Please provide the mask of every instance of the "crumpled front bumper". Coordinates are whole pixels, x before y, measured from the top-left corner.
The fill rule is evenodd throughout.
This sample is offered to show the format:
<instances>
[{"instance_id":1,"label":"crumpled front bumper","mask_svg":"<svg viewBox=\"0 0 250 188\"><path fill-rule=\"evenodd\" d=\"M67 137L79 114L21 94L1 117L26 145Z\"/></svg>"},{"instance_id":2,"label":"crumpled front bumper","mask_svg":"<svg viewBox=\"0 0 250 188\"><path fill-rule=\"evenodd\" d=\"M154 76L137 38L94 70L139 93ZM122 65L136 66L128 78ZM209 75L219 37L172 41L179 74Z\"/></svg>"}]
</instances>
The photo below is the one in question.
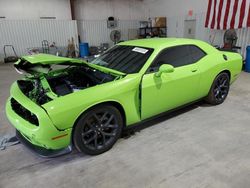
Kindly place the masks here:
<instances>
[{"instance_id":1,"label":"crumpled front bumper","mask_svg":"<svg viewBox=\"0 0 250 188\"><path fill-rule=\"evenodd\" d=\"M20 142L24 145L30 150L36 154L37 154L42 157L55 157L70 153L72 151L72 147L70 144L68 147L61 149L51 150L53 149L48 149L38 146L34 145L27 140L17 129L16 131L16 136Z\"/></svg>"},{"instance_id":2,"label":"crumpled front bumper","mask_svg":"<svg viewBox=\"0 0 250 188\"><path fill-rule=\"evenodd\" d=\"M35 103L23 94L15 82L11 87L11 96L8 100L6 106L6 113L9 120L16 129L17 129L19 137L21 136L32 145L43 148L49 150L58 150L66 148L71 144L71 135L72 129L58 130L53 124L49 116L44 109ZM11 98L13 98L21 105L37 116L39 124L38 126L35 125L26 120L19 115L12 109L11 102Z\"/></svg>"}]
</instances>

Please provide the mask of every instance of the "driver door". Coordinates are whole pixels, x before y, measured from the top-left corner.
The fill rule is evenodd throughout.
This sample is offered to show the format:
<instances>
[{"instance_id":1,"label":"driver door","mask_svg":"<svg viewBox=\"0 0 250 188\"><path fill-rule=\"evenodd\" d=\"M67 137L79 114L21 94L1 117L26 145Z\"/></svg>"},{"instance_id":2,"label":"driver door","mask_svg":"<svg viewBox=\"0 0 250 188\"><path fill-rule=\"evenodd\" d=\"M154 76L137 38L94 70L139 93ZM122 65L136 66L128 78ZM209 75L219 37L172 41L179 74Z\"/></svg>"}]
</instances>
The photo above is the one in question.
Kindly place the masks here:
<instances>
[{"instance_id":1,"label":"driver door","mask_svg":"<svg viewBox=\"0 0 250 188\"><path fill-rule=\"evenodd\" d=\"M192 48L188 44L183 46L179 46L168 48L164 50L157 56L155 60L150 67L147 73L143 76L141 88L142 95L141 98L142 119L145 119L161 113L178 107L191 102L199 98L199 94L197 93L199 85L199 79L200 75L199 70L199 61L205 54L202 50L200 55L199 53L200 58L195 60L192 56ZM162 64L169 64L174 66L174 72L170 73L163 73L160 77L156 77L155 74L159 69Z\"/></svg>"}]
</instances>

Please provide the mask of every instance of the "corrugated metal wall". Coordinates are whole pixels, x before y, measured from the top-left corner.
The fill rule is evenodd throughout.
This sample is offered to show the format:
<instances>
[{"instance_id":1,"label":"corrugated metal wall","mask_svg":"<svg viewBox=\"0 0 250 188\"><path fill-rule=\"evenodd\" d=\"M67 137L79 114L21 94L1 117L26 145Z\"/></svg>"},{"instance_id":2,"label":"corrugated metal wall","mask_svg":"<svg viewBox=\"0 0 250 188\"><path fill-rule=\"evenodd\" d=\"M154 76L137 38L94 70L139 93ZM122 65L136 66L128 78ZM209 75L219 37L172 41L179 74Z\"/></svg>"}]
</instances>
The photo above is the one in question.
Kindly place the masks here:
<instances>
[{"instance_id":1,"label":"corrugated metal wall","mask_svg":"<svg viewBox=\"0 0 250 188\"><path fill-rule=\"evenodd\" d=\"M112 44L112 42L110 39L110 33L113 29L108 29L107 26L107 22L104 20L96 20L94 21L77 21L78 25L78 31L81 38L81 41L86 42L87 42L91 45L98 46L102 43L107 43ZM130 29L138 29L139 27L139 21L137 20L119 20L117 28L114 29L119 30L121 31L121 40L128 40L129 30Z\"/></svg>"},{"instance_id":2,"label":"corrugated metal wall","mask_svg":"<svg viewBox=\"0 0 250 188\"><path fill-rule=\"evenodd\" d=\"M237 45L238 46L242 47L242 49L240 51L244 58L246 57L246 48L249 44L250 46L250 28L242 28L244 29L240 29L236 30L238 38Z\"/></svg>"},{"instance_id":3,"label":"corrugated metal wall","mask_svg":"<svg viewBox=\"0 0 250 188\"><path fill-rule=\"evenodd\" d=\"M214 30L208 29L204 27L206 13L202 13L200 14L195 14L191 17L182 16L174 17L169 17L167 18L168 30L168 36L171 37L184 37L184 21L190 19L195 19L196 21L196 38L202 40L206 41L211 44L214 45L222 46L223 42L224 30ZM243 29L238 29L236 30L238 38L237 44L236 45L241 47L243 48L239 51L245 59L246 52L246 48L250 43L250 28L245 28Z\"/></svg>"},{"instance_id":4,"label":"corrugated metal wall","mask_svg":"<svg viewBox=\"0 0 250 188\"><path fill-rule=\"evenodd\" d=\"M3 57L3 45L8 44L14 45L14 46L18 55L22 55L27 54L27 48L36 47L42 47L41 40L47 40L52 43L55 42L57 46L68 46L68 39L74 37L76 44L78 41L78 37L77 26L76 21L58 20L2 20L0 23L0 56Z\"/></svg>"},{"instance_id":5,"label":"corrugated metal wall","mask_svg":"<svg viewBox=\"0 0 250 188\"><path fill-rule=\"evenodd\" d=\"M19 56L22 55L27 54L27 48L36 47L41 47L41 42L45 39L51 42L56 42L56 46L67 46L68 40L72 37L74 37L76 43L78 44L77 36L80 35L82 41L87 42L91 45L100 45L100 43L107 43L112 44L110 37L110 32L113 30L107 28L107 24L105 20L93 21L77 21L54 20L20 20L16 21L12 20L0 20L0 58L3 58L3 46L6 44L13 44ZM168 22L168 37L183 37L184 33L184 21L187 19L196 19L196 38L202 40L206 41L215 45L223 45L223 35L225 31L211 30L204 27L205 13L201 14L196 14L192 17L178 16L180 17L168 17L167 24ZM127 40L129 37L129 30L134 28L134 30L139 28L139 20L120 20L117 29L120 30L122 35L121 40ZM245 58L246 50L246 46L250 45L250 28L246 28L242 29L238 29L237 32L238 38L237 45L243 48L239 51Z\"/></svg>"}]
</instances>

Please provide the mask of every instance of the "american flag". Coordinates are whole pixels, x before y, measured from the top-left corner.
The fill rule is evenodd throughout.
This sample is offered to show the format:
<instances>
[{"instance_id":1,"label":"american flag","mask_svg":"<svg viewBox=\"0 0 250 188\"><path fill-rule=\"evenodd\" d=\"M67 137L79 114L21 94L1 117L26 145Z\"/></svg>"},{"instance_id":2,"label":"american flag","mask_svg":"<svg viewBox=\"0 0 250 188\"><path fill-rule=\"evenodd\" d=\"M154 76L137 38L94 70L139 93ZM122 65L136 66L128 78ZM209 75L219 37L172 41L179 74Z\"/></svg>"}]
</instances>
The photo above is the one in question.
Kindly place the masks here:
<instances>
[{"instance_id":1,"label":"american flag","mask_svg":"<svg viewBox=\"0 0 250 188\"><path fill-rule=\"evenodd\" d=\"M250 0L208 0L208 6L205 24L205 27L213 29L224 29L222 30L229 29L235 29L239 28L250 27Z\"/></svg>"}]
</instances>

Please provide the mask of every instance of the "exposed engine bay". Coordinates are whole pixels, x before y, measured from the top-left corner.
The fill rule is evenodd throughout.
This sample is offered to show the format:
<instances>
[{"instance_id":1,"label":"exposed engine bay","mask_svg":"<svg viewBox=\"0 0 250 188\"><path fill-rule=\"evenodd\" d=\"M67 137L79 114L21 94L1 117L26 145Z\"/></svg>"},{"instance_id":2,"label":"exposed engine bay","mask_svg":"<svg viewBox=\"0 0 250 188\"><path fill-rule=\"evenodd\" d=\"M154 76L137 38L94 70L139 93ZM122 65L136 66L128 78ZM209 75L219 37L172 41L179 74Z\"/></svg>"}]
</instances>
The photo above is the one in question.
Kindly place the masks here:
<instances>
[{"instance_id":1,"label":"exposed engine bay","mask_svg":"<svg viewBox=\"0 0 250 188\"><path fill-rule=\"evenodd\" d=\"M23 80L18 80L17 82L22 92L28 97L35 102L40 105L47 103L55 98L85 89L96 85L101 84L112 81L119 78L121 76L116 76L82 65L75 65L73 66L69 66L66 68L47 72L49 73L44 73L36 75L32 75L28 76Z\"/></svg>"}]
</instances>

